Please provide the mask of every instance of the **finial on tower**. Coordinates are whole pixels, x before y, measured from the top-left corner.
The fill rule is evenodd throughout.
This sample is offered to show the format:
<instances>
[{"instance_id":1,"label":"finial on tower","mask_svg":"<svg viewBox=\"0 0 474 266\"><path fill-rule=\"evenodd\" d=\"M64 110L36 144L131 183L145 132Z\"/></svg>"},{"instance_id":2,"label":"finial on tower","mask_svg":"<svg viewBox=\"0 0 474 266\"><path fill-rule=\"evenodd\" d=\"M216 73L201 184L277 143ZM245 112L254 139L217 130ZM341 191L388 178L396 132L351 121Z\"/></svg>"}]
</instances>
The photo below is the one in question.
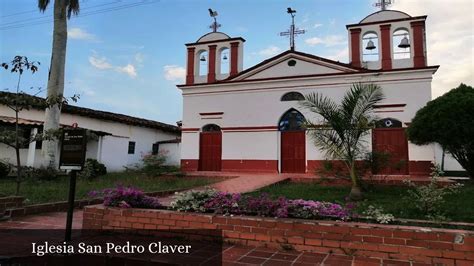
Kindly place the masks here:
<instances>
[{"instance_id":1,"label":"finial on tower","mask_svg":"<svg viewBox=\"0 0 474 266\"><path fill-rule=\"evenodd\" d=\"M378 0L378 2L373 5L376 7L380 7L381 11L382 11L386 10L388 6L392 5L395 1L393 0Z\"/></svg>"},{"instance_id":2,"label":"finial on tower","mask_svg":"<svg viewBox=\"0 0 474 266\"><path fill-rule=\"evenodd\" d=\"M305 33L305 30L301 30L295 27L294 20L296 10L291 9L291 7L289 7L287 8L287 12L292 18L292 23L289 30L280 33L280 36L289 36L290 38L290 48L291 50L295 50L295 39L296 35Z\"/></svg>"},{"instance_id":3,"label":"finial on tower","mask_svg":"<svg viewBox=\"0 0 474 266\"><path fill-rule=\"evenodd\" d=\"M212 32L217 32L217 29L222 26L220 25L222 24L217 23L216 16L217 18L218 14L217 11L214 11L210 8L208 8L210 16L214 19L214 22L208 27L210 28L214 31Z\"/></svg>"}]
</instances>

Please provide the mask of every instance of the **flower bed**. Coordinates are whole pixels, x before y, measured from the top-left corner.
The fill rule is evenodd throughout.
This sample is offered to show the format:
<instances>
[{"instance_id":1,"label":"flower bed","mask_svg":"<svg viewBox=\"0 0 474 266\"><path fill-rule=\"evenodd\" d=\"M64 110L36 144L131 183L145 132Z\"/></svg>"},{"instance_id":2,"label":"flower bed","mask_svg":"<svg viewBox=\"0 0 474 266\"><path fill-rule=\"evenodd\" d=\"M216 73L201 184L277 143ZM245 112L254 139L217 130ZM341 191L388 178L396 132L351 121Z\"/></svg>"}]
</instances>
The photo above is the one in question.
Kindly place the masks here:
<instances>
[{"instance_id":1,"label":"flower bed","mask_svg":"<svg viewBox=\"0 0 474 266\"><path fill-rule=\"evenodd\" d=\"M142 233L151 234L158 229L166 230L177 229L215 229L217 233L221 233L225 241L236 244L250 246L263 246L272 248L293 249L303 251L342 254L390 259L400 259L431 264L441 263L445 264L470 265L474 264L474 231L428 228L335 221L327 221L300 219L239 216L235 216L189 212L181 212L159 209L113 208L100 205L84 207L83 229L121 229L138 230ZM197 234L199 231L193 230L193 237L199 239L207 236Z\"/></svg>"},{"instance_id":2,"label":"flower bed","mask_svg":"<svg viewBox=\"0 0 474 266\"><path fill-rule=\"evenodd\" d=\"M256 196L220 192L210 189L198 191L189 191L175 194L175 200L171 204L171 208L178 211L211 212L218 214L233 215L250 215L270 217L287 218L287 217L313 219L320 218L325 218L339 220L348 220L353 216L352 209L354 207L351 203L345 206L334 203L297 199L299 200L292 200L281 197L274 199L270 198L268 194L262 193Z\"/></svg>"}]
</instances>

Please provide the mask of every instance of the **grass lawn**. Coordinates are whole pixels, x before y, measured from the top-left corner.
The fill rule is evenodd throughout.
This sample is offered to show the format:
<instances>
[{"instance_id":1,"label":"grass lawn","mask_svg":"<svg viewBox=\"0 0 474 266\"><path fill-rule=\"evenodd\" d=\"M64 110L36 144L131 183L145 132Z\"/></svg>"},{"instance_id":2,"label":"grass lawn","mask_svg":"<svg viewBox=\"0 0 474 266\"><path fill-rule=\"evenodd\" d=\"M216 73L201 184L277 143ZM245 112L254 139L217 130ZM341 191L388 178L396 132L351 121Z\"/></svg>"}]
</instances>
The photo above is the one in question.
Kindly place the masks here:
<instances>
[{"instance_id":1,"label":"grass lawn","mask_svg":"<svg viewBox=\"0 0 474 266\"><path fill-rule=\"evenodd\" d=\"M395 186L372 186L365 194L366 198L356 210L360 212L363 211L364 207L370 204L382 207L384 212L393 214L396 218L423 219L423 215L414 207L413 203L405 199L407 187ZM273 197L284 196L290 199L300 199L336 202L345 203L345 197L350 193L350 187L342 186L322 186L315 183L282 183L264 188L254 193L259 193L264 192L268 193ZM459 194L447 196L443 209L447 218L453 221L464 222L474 222L474 183L470 182L464 186Z\"/></svg>"},{"instance_id":2,"label":"grass lawn","mask_svg":"<svg viewBox=\"0 0 474 266\"><path fill-rule=\"evenodd\" d=\"M160 177L148 177L142 174L130 173L110 173L91 181L79 178L78 177L76 185L76 199L81 199L86 198L88 193L93 190L98 190L113 187L120 183L125 186L129 185L140 188L146 192L159 191L194 187L207 185L217 181L216 179L193 177L189 178L185 177L166 178ZM62 177L58 180L54 181L41 181L27 180L21 184L20 195L25 197L28 200L24 203L28 205L33 204L62 201L67 201L69 182L68 177ZM14 195L16 190L16 184L14 179L0 179L0 194L9 195Z\"/></svg>"}]
</instances>

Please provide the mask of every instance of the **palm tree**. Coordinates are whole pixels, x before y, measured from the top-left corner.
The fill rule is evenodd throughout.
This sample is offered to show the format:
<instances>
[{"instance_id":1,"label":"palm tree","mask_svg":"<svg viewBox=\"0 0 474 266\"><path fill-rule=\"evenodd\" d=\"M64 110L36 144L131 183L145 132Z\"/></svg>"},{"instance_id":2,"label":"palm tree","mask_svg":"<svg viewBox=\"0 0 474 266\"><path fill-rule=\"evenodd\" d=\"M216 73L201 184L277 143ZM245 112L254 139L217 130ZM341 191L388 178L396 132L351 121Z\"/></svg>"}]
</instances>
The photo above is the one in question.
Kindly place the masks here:
<instances>
[{"instance_id":1,"label":"palm tree","mask_svg":"<svg viewBox=\"0 0 474 266\"><path fill-rule=\"evenodd\" d=\"M370 129L375 121L375 117L373 113L374 105L384 98L381 88L378 85L357 83L352 85L350 90L343 97L341 104L338 104L331 99L318 93L312 93L305 96L305 100L301 103L306 109L321 116L323 119L322 123L315 124L308 120L308 128L313 128L309 132L315 142L315 146L326 152L326 156L332 159L342 160L349 171L352 182L352 187L349 197L354 200L360 200L362 196L359 177L356 170L356 161L362 158L365 152L364 147L365 142L364 137L368 135Z\"/></svg>"},{"instance_id":2,"label":"palm tree","mask_svg":"<svg viewBox=\"0 0 474 266\"><path fill-rule=\"evenodd\" d=\"M77 15L79 12L79 0L54 0L54 19L53 40L51 62L47 90L47 98L53 98L55 99L62 96L64 91L65 63L66 58L67 36L67 19L71 18L71 14ZM59 104L56 104L45 109L45 116L44 131L59 129L60 109ZM43 152L46 164L53 167L56 163L56 159L58 151L57 140L51 140L43 142ZM38 0L38 8L43 12L45 11L50 3L50 0Z\"/></svg>"}]
</instances>

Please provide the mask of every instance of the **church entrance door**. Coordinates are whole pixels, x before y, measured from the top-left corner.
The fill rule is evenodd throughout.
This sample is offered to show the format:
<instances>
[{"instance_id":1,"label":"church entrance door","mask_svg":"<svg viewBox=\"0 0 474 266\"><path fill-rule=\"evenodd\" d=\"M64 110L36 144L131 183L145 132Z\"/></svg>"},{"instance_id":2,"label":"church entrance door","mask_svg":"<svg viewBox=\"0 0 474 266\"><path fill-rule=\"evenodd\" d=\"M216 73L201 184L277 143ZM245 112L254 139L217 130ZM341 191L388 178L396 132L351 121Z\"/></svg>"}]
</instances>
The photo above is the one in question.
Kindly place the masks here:
<instances>
[{"instance_id":1,"label":"church entrance door","mask_svg":"<svg viewBox=\"0 0 474 266\"><path fill-rule=\"evenodd\" d=\"M380 169L376 170L375 174L388 175L408 175L408 142L404 128L396 128L386 127L384 128L377 128L373 129L372 140L373 152L380 154L382 159L386 154L384 166ZM392 122L386 122L387 124L392 125Z\"/></svg>"},{"instance_id":2,"label":"church entrance door","mask_svg":"<svg viewBox=\"0 0 474 266\"><path fill-rule=\"evenodd\" d=\"M222 147L222 133L218 127L218 130L209 131L205 131L200 134L200 140L199 163L199 171L221 171Z\"/></svg>"},{"instance_id":3,"label":"church entrance door","mask_svg":"<svg viewBox=\"0 0 474 266\"><path fill-rule=\"evenodd\" d=\"M305 147L305 140L306 136L305 131L282 131L281 134L281 173L306 173L306 160L305 156L306 152Z\"/></svg>"}]
</instances>

